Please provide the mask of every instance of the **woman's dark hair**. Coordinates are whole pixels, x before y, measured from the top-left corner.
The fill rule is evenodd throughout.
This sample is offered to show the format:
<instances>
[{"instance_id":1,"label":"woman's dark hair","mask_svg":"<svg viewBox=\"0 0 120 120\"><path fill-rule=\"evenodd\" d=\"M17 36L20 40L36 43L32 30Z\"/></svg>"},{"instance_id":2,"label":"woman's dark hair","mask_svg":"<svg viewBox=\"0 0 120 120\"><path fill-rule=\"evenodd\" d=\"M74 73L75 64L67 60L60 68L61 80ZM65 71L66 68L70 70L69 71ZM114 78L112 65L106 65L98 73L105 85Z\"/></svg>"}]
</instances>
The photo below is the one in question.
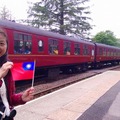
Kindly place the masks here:
<instances>
[{"instance_id":1,"label":"woman's dark hair","mask_svg":"<svg viewBox=\"0 0 120 120\"><path fill-rule=\"evenodd\" d=\"M4 36L6 40L7 45L7 49L5 54L4 55L0 57L0 68L3 64L4 63L8 60L8 44L7 35L5 31L1 28L0 29L0 34Z\"/></svg>"}]
</instances>

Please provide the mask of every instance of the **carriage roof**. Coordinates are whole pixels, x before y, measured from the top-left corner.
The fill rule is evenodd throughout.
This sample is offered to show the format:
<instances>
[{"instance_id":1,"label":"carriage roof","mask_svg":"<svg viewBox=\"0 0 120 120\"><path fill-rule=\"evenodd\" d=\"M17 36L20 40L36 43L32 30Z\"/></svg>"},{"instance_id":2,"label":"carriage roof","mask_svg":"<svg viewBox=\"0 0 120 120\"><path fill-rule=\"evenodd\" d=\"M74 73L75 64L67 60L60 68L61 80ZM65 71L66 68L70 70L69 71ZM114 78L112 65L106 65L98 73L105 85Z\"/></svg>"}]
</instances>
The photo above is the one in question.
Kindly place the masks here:
<instances>
[{"instance_id":1,"label":"carriage roof","mask_svg":"<svg viewBox=\"0 0 120 120\"><path fill-rule=\"evenodd\" d=\"M93 43L88 41L83 38L77 38L79 39L72 37L68 36L59 34L60 33L49 32L51 31L44 30L29 26L14 22L7 20L0 20L0 26L3 27L16 30L22 31L30 33L33 33L39 35L52 37L66 40L70 40L71 41L84 43L89 44L93 44Z\"/></svg>"}]
</instances>

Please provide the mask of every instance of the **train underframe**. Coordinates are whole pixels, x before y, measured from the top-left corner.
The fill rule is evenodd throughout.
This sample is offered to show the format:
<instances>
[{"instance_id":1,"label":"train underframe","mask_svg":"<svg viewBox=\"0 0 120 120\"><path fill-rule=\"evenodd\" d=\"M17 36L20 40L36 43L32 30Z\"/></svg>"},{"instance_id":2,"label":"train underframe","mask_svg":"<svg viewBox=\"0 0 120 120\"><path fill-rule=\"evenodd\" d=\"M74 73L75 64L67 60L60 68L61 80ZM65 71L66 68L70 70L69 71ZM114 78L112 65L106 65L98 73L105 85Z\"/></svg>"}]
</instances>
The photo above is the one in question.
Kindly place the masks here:
<instances>
[{"instance_id":1,"label":"train underframe","mask_svg":"<svg viewBox=\"0 0 120 120\"><path fill-rule=\"evenodd\" d=\"M70 74L84 72L91 68L92 65L93 67L93 63L83 63L81 64L76 64L64 65L56 66L52 66L41 68L37 68L35 74L36 76L41 74L42 75L47 76L49 80L50 79L56 79L59 75L60 74Z\"/></svg>"},{"instance_id":2,"label":"train underframe","mask_svg":"<svg viewBox=\"0 0 120 120\"><path fill-rule=\"evenodd\" d=\"M119 65L120 61L120 60L113 60L115 61L112 60L110 61L99 61L94 63L94 68L96 69L100 69L105 67L109 67Z\"/></svg>"},{"instance_id":3,"label":"train underframe","mask_svg":"<svg viewBox=\"0 0 120 120\"><path fill-rule=\"evenodd\" d=\"M91 69L100 69L108 66L112 66L119 65L120 61L120 60L117 60L113 61L105 61L99 62L99 61L95 63L95 62L88 63L76 64L67 65L55 66L46 67L39 69L41 68L37 68L36 73L35 71L35 75L43 75L48 76L46 77L50 80L51 79L56 79L59 75L60 74L70 74L84 72Z\"/></svg>"}]
</instances>

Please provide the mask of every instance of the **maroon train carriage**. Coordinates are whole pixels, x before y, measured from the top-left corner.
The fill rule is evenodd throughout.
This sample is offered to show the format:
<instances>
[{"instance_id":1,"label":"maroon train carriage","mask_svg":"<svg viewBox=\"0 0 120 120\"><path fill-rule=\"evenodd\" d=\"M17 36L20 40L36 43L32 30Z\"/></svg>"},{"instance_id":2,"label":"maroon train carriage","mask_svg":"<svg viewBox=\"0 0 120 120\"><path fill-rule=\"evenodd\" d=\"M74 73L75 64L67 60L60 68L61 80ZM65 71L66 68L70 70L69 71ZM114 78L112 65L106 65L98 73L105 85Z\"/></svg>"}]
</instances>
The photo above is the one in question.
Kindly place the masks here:
<instances>
[{"instance_id":1,"label":"maroon train carriage","mask_svg":"<svg viewBox=\"0 0 120 120\"><path fill-rule=\"evenodd\" d=\"M97 43L95 43L95 66L98 68L100 68L106 65L115 65L119 64L120 60L120 48L113 46L103 44Z\"/></svg>"},{"instance_id":2,"label":"maroon train carriage","mask_svg":"<svg viewBox=\"0 0 120 120\"><path fill-rule=\"evenodd\" d=\"M89 67L87 66L92 66L94 63L94 59L95 47L94 43L70 37L63 35L42 30L28 26L9 21L4 20L0 20L0 27L2 27L6 32L8 36L9 48L9 58L14 62L32 61L36 60L36 74L40 74L47 73L49 78L55 78L60 72L61 71L63 72L71 70L73 71L80 70L85 70Z\"/></svg>"}]
</instances>

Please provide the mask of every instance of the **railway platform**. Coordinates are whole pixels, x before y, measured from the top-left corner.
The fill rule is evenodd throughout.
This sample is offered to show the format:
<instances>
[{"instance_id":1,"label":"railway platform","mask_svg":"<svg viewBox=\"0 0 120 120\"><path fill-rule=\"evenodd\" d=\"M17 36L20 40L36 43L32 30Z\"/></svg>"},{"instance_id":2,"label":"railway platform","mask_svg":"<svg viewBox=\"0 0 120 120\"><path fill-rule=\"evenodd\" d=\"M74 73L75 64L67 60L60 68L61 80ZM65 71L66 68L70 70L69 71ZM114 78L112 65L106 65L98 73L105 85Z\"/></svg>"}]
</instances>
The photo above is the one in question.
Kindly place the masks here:
<instances>
[{"instance_id":1,"label":"railway platform","mask_svg":"<svg viewBox=\"0 0 120 120\"><path fill-rule=\"evenodd\" d=\"M73 84L61 89L38 98L33 100L29 102L24 105L18 106L15 108L17 111L17 115L15 116L15 120L120 120L120 92L120 71L116 71L110 70L95 76L91 77L79 82Z\"/></svg>"}]
</instances>

